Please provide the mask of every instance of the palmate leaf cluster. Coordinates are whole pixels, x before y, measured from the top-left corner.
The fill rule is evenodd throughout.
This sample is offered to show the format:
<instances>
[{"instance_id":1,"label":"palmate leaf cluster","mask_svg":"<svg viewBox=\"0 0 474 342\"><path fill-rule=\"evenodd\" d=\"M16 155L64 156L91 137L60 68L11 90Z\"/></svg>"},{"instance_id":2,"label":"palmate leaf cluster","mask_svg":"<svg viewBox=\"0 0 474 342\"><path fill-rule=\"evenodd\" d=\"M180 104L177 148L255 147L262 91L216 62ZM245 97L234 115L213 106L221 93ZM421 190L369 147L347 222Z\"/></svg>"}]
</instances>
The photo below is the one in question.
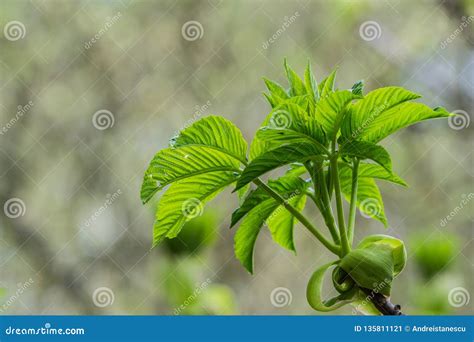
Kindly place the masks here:
<instances>
[{"instance_id":1,"label":"palmate leaf cluster","mask_svg":"<svg viewBox=\"0 0 474 342\"><path fill-rule=\"evenodd\" d=\"M265 95L271 107L249 147L236 125L221 116L206 116L185 129L171 140L169 147L161 150L154 156L145 174L141 192L141 200L146 204L157 192L164 191L158 202L153 232L153 246L159 244L163 239L176 237L186 221L196 216L208 202L229 186L238 194L240 206L232 213L231 227L240 224L235 235L235 255L249 272L253 272L253 258L254 246L261 229L267 226L273 239L284 248L295 251L293 231L296 220L304 221L301 213L310 198L319 209L329 229L332 241L327 240L318 233L323 243L341 258L340 266L346 272L359 272L351 269L352 259L359 261L372 258L374 244L348 252L342 248L341 219L336 225L331 207L338 190L345 199L358 207L361 212L387 225L382 199L376 180L382 180L405 186L405 182L393 172L390 155L379 143L387 136L404 127L427 119L447 117L449 113L441 107L433 109L414 100L421 96L402 88L393 86L380 88L363 95L363 81L356 82L350 89L339 89L335 87L336 70L318 83L314 77L309 63L302 78L285 62L288 88L264 78L268 91ZM269 177L265 183L260 177L282 167L284 171L278 179ZM353 235L349 228L344 226L350 245ZM371 281L370 275L365 274L352 277ZM387 261L393 268L397 260L387 255ZM385 243L387 254L393 254L390 243ZM396 272L389 271L391 277Z\"/></svg>"}]
</instances>

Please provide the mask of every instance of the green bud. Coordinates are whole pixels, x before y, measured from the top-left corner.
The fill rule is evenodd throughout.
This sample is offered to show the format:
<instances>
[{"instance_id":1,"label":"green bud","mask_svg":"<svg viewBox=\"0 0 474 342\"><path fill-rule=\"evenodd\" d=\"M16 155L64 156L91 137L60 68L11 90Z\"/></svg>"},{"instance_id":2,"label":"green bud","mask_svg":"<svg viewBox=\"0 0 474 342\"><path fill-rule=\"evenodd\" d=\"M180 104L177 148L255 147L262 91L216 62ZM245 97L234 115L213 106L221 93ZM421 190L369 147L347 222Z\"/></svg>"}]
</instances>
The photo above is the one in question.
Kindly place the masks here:
<instances>
[{"instance_id":1,"label":"green bud","mask_svg":"<svg viewBox=\"0 0 474 342\"><path fill-rule=\"evenodd\" d=\"M380 234L368 236L361 241L357 247L357 249L363 249L375 245L384 245L389 247L392 251L393 264L394 268L394 272L393 277L396 277L403 269L406 263L407 253L403 241L400 240L391 236Z\"/></svg>"},{"instance_id":2,"label":"green bud","mask_svg":"<svg viewBox=\"0 0 474 342\"><path fill-rule=\"evenodd\" d=\"M324 277L326 271L333 266L337 265L338 261L336 261L324 265L316 269L309 281L307 287L307 298L308 302L312 308L318 311L325 312L332 311L342 306L352 302L352 297L354 296L356 287L351 290L332 298L325 300L322 299L322 288Z\"/></svg>"},{"instance_id":3,"label":"green bud","mask_svg":"<svg viewBox=\"0 0 474 342\"><path fill-rule=\"evenodd\" d=\"M393 278L394 270L392 254L390 247L382 244L374 244L362 249L356 249L347 254L340 262L340 267L361 287L370 289L388 296L390 295L391 285Z\"/></svg>"},{"instance_id":4,"label":"green bud","mask_svg":"<svg viewBox=\"0 0 474 342\"><path fill-rule=\"evenodd\" d=\"M350 290L354 287L355 283L354 281L343 269L338 266L339 267L335 267L332 274L332 278L333 284L337 291L342 294Z\"/></svg>"}]
</instances>

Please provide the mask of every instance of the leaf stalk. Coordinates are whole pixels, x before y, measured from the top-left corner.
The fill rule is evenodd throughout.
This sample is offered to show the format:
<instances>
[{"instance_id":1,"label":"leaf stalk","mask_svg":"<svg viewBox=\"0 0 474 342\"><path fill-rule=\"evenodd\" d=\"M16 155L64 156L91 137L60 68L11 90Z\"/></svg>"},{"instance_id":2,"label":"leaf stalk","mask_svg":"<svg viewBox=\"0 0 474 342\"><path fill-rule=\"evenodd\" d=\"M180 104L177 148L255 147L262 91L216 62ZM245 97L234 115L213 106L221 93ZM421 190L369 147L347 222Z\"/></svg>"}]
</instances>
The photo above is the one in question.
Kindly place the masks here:
<instances>
[{"instance_id":1,"label":"leaf stalk","mask_svg":"<svg viewBox=\"0 0 474 342\"><path fill-rule=\"evenodd\" d=\"M276 192L261 180L257 178L254 182L256 185L260 187L281 204L299 221L322 243L325 247L338 256L340 253L340 248L332 243L321 234L315 226L310 223L308 219Z\"/></svg>"}]
</instances>

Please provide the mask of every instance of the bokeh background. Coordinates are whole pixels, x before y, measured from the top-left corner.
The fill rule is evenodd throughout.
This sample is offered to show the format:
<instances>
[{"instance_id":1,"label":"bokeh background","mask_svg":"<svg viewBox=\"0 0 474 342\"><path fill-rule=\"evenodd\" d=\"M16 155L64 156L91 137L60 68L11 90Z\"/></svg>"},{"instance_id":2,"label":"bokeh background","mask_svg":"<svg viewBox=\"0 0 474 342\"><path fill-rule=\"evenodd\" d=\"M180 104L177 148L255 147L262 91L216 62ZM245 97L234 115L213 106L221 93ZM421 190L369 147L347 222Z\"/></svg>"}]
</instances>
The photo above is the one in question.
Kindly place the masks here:
<instances>
[{"instance_id":1,"label":"bokeh background","mask_svg":"<svg viewBox=\"0 0 474 342\"><path fill-rule=\"evenodd\" d=\"M339 65L338 87L349 87L360 78L366 81L366 91L389 85L400 85L424 95L424 101L431 106L443 106L460 114L458 121L430 121L405 129L383 142L393 156L394 170L411 185L406 189L380 182L390 226L387 231L377 222L357 215L356 241L366 234L383 232L404 239L408 250L408 266L394 284L392 299L409 314L472 314L473 303L473 134L472 123L474 79L474 2L466 0L331 1L327 0L259 1L182 0L142 1L2 0L0 7L0 195L0 312L4 314L317 314L306 303L305 286L314 268L332 257L298 225L295 229L297 256L278 247L265 230L257 241L255 276L248 275L233 255L233 231L229 230L230 215L238 200L227 191L209 205L205 214L188 225L179 239L151 251L154 204L143 206L138 198L142 177L150 159L179 130L209 113L221 115L235 122L250 140L270 108L261 94L264 90L262 75L284 83L283 57L301 74L309 58L319 81L335 66ZM312 208L307 214L319 224L322 218ZM352 308L348 306L332 314L352 314Z\"/></svg>"}]
</instances>

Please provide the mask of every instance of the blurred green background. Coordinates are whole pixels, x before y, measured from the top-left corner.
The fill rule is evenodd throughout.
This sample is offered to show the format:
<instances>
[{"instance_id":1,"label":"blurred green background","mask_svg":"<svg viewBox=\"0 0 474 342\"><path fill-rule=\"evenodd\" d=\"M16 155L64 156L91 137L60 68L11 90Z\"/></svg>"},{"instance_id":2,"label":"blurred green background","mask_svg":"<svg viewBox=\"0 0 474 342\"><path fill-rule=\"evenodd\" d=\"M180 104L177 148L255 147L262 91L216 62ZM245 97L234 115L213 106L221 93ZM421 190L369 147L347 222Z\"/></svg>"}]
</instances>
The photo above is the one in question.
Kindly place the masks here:
<instances>
[{"instance_id":1,"label":"blurred green background","mask_svg":"<svg viewBox=\"0 0 474 342\"><path fill-rule=\"evenodd\" d=\"M367 234L385 233L404 239L408 250L408 266L394 284L392 298L408 314L470 314L473 307L473 209L473 126L470 121L474 105L474 2L466 0L332 1L327 0L255 1L190 0L186 1L115 1L3 0L0 5L0 203L4 209L0 216L0 313L7 314L316 314L305 301L305 286L315 266L331 260L331 256L299 226L295 229L297 256L278 247L265 230L257 242L255 276L248 275L233 256L233 233L227 227L238 200L227 191L208 206L205 214L189 224L179 239L151 251L154 205L142 206L138 195L143 173L155 152L165 146L174 133L209 113L221 115L235 122L249 141L270 109L261 93L265 90L262 75L284 83L283 57L301 74L309 57L319 81L338 64L338 87L349 87L360 78L366 81L366 92L381 86L400 85L424 95L424 101L431 106L443 106L460 114L460 121L435 120L408 128L383 141L393 156L394 170L411 185L406 189L380 182L390 226L386 231L380 223L357 215L356 241ZM307 213L318 223L323 222L315 210ZM333 314L352 314L349 305Z\"/></svg>"}]
</instances>

